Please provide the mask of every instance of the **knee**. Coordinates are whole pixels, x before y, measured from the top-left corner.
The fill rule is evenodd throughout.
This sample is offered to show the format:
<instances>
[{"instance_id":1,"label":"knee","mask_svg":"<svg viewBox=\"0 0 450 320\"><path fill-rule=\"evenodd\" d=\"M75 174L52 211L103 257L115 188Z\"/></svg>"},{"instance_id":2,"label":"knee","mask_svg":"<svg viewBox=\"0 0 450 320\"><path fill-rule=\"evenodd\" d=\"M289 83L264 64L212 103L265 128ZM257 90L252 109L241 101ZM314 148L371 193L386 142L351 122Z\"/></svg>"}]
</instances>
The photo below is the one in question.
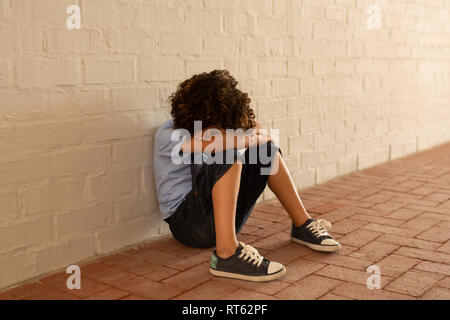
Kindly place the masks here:
<instances>
[{"instance_id":1,"label":"knee","mask_svg":"<svg viewBox=\"0 0 450 320\"><path fill-rule=\"evenodd\" d=\"M241 174L242 168L242 163L239 161L237 161L233 163L227 171L226 174L235 175L239 176Z\"/></svg>"},{"instance_id":2,"label":"knee","mask_svg":"<svg viewBox=\"0 0 450 320\"><path fill-rule=\"evenodd\" d=\"M217 185L223 183L230 187L236 184L240 179L242 171L242 163L236 160L232 165L226 164L216 165L215 164L216 168L213 173L213 186L212 190L217 189Z\"/></svg>"},{"instance_id":3,"label":"knee","mask_svg":"<svg viewBox=\"0 0 450 320\"><path fill-rule=\"evenodd\" d=\"M273 141L269 141L268 143L267 141L267 150L270 150L270 156L273 158L278 156L282 154L281 151L280 147Z\"/></svg>"},{"instance_id":4,"label":"knee","mask_svg":"<svg viewBox=\"0 0 450 320\"><path fill-rule=\"evenodd\" d=\"M252 164L269 165L275 161L277 157L282 156L281 149L272 141L265 142L266 143L248 148L245 152L245 163Z\"/></svg>"}]
</instances>

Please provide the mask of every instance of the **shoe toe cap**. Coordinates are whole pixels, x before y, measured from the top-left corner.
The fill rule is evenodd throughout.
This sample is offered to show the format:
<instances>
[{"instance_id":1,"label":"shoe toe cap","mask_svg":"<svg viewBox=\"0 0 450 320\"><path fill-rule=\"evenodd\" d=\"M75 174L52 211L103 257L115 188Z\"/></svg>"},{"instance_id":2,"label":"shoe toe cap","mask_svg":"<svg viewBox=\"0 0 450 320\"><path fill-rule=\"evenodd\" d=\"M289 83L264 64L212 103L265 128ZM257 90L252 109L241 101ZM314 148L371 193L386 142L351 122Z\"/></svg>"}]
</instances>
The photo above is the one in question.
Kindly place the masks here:
<instances>
[{"instance_id":1,"label":"shoe toe cap","mask_svg":"<svg viewBox=\"0 0 450 320\"><path fill-rule=\"evenodd\" d=\"M273 262L273 261L269 263L268 268L268 274L271 274L276 273L283 269L284 266L281 264L277 262Z\"/></svg>"},{"instance_id":2,"label":"shoe toe cap","mask_svg":"<svg viewBox=\"0 0 450 320\"><path fill-rule=\"evenodd\" d=\"M332 239L324 239L321 243L321 245L334 246L340 247L341 246L336 240Z\"/></svg>"}]
</instances>

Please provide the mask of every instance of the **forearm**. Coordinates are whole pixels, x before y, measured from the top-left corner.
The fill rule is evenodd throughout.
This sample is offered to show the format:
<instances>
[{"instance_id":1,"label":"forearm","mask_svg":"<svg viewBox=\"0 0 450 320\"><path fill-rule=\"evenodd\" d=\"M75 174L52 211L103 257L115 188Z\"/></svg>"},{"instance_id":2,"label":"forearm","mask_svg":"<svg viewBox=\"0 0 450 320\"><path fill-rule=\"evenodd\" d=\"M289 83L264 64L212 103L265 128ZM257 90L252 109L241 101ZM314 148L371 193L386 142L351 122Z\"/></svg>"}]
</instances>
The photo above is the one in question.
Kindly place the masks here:
<instances>
[{"instance_id":1,"label":"forearm","mask_svg":"<svg viewBox=\"0 0 450 320\"><path fill-rule=\"evenodd\" d=\"M218 152L230 149L242 149L265 143L271 140L269 136L262 135L256 130L252 130L252 132L244 134L226 134L225 132L217 133L211 136L208 136L194 137L184 143L181 149L185 152Z\"/></svg>"}]
</instances>

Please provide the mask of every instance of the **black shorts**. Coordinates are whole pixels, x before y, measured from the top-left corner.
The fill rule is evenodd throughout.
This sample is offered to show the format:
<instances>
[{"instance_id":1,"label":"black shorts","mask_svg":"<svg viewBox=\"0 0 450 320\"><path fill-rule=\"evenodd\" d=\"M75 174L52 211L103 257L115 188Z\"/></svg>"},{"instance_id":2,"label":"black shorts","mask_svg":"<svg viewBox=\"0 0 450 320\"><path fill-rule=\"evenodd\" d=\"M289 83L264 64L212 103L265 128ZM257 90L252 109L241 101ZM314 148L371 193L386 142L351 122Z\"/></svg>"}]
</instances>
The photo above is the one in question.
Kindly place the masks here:
<instances>
[{"instance_id":1,"label":"black shorts","mask_svg":"<svg viewBox=\"0 0 450 320\"><path fill-rule=\"evenodd\" d=\"M169 225L174 238L186 245L201 248L207 248L214 247L216 242L214 219L214 213L212 199L212 190L214 185L227 171L233 164L226 164L224 160L222 164L217 163L209 164L203 163L197 173L193 173L193 188L187 195L183 201L172 215L165 220ZM246 222L257 200L266 187L269 175L265 174L261 174L261 169L270 170L272 164L277 151L281 154L281 150L269 141L263 150L267 150L267 155L262 162L259 156L249 159L249 154L259 154L259 147L254 147L247 149L243 155L245 160L242 166L241 178L236 210L235 227L236 233L239 233ZM237 150L233 150L235 162L238 157ZM257 153L251 153L251 148L257 148ZM218 154L214 155L217 159ZM270 161L266 160L270 157Z\"/></svg>"}]
</instances>

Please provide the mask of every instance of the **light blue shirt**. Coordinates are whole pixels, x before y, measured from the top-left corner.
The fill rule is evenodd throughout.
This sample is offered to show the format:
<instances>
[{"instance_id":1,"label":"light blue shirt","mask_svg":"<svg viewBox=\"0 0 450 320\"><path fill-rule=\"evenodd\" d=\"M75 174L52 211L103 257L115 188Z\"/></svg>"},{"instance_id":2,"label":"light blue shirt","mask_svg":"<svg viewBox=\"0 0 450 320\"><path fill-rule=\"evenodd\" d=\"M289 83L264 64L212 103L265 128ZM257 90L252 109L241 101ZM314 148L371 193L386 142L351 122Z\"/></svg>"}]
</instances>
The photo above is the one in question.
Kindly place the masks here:
<instances>
[{"instance_id":1,"label":"light blue shirt","mask_svg":"<svg viewBox=\"0 0 450 320\"><path fill-rule=\"evenodd\" d=\"M173 124L173 119L165 122L156 132L154 143L154 175L158 199L159 203L159 207L162 213L162 218L165 219L172 215L187 195L192 189L192 181L189 154L185 154L189 157L176 156L181 149L181 145L187 136L178 130L176 133ZM201 152L194 154L195 159L195 163L199 163L197 158L202 156Z\"/></svg>"},{"instance_id":2,"label":"light blue shirt","mask_svg":"<svg viewBox=\"0 0 450 320\"><path fill-rule=\"evenodd\" d=\"M181 146L185 139L190 136L188 131L183 129L177 130L173 129L173 119L165 122L156 132L154 143L154 160L153 162L155 182L159 204L160 211L162 212L162 218L165 219L171 216L192 189L192 178L190 166L191 160L191 153L180 154ZM194 154L194 166L197 173L203 163L209 163L214 160L214 156L208 153L198 152ZM236 153L243 163L246 161L240 152Z\"/></svg>"}]
</instances>

